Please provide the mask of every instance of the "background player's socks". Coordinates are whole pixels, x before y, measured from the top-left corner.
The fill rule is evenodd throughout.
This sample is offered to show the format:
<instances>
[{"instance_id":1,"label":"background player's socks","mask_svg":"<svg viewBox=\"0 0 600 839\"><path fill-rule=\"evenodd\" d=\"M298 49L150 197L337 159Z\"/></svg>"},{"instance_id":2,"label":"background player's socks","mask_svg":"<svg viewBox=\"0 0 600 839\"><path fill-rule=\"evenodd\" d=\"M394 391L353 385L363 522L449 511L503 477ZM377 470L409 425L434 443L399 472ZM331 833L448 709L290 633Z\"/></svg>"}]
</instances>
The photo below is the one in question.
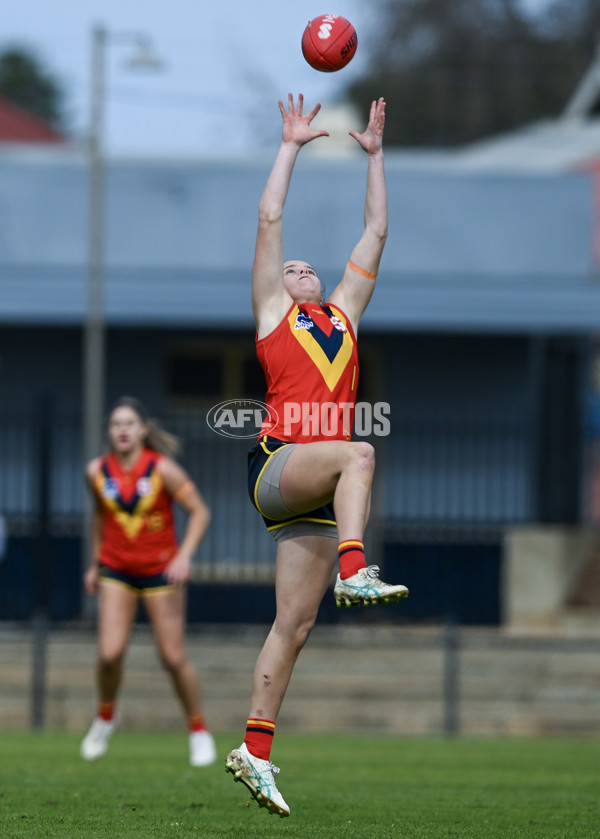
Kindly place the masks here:
<instances>
[{"instance_id":1,"label":"background player's socks","mask_svg":"<svg viewBox=\"0 0 600 839\"><path fill-rule=\"evenodd\" d=\"M99 702L98 707L97 716L106 722L110 722L114 719L115 713L115 702Z\"/></svg>"},{"instance_id":2,"label":"background player's socks","mask_svg":"<svg viewBox=\"0 0 600 839\"><path fill-rule=\"evenodd\" d=\"M200 714L188 716L188 726L190 733L193 733L201 731L206 731L207 728L204 716Z\"/></svg>"}]
</instances>

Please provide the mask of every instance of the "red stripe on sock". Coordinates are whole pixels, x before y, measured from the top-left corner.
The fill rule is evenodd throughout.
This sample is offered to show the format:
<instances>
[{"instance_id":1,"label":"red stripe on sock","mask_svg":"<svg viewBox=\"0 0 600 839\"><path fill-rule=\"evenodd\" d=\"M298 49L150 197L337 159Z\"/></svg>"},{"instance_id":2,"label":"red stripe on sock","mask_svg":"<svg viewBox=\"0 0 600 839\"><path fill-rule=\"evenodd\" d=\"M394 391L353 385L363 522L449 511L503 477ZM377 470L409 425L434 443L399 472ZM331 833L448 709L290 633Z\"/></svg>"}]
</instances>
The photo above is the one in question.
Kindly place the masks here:
<instances>
[{"instance_id":1,"label":"red stripe on sock","mask_svg":"<svg viewBox=\"0 0 600 839\"><path fill-rule=\"evenodd\" d=\"M341 579L346 579L354 575L362 568L366 567L363 542L361 540L354 539L341 541L338 546L340 575Z\"/></svg>"},{"instance_id":2,"label":"red stripe on sock","mask_svg":"<svg viewBox=\"0 0 600 839\"><path fill-rule=\"evenodd\" d=\"M265 760L269 760L273 739L276 721L251 718L247 720L246 734L244 740L249 752L256 757Z\"/></svg>"},{"instance_id":3,"label":"red stripe on sock","mask_svg":"<svg viewBox=\"0 0 600 839\"><path fill-rule=\"evenodd\" d=\"M203 714L196 714L188 717L188 725L190 733L207 730L207 728Z\"/></svg>"},{"instance_id":4,"label":"red stripe on sock","mask_svg":"<svg viewBox=\"0 0 600 839\"><path fill-rule=\"evenodd\" d=\"M115 702L98 702L98 709L97 713L98 717L105 721L105 722L109 722L113 720L115 712Z\"/></svg>"}]
</instances>

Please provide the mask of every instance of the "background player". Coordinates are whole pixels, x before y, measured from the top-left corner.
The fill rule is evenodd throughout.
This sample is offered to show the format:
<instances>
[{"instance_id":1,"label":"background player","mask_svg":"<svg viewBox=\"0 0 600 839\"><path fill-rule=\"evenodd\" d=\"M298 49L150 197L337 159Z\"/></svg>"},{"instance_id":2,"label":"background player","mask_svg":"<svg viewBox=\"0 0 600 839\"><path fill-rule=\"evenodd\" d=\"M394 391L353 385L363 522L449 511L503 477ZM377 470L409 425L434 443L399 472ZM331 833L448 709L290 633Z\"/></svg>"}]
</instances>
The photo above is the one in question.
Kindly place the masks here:
<instances>
[{"instance_id":1,"label":"background player","mask_svg":"<svg viewBox=\"0 0 600 839\"><path fill-rule=\"evenodd\" d=\"M188 721L190 761L193 766L204 766L214 762L216 758L214 741L206 726L201 707L199 682L185 649L186 584L189 579L192 558L208 527L210 512L189 476L172 458L178 447L177 440L149 419L143 405L133 397L122 397L110 412L108 427L109 453L92 461L87 467L86 476L95 500L95 511L92 523L92 562L84 577L86 593L99 595L97 682L98 692L97 715L81 746L81 757L91 761L105 754L118 722L116 704L126 649L141 598L151 622L160 659L171 679ZM176 502L188 513L187 528L181 544L177 545L172 502Z\"/></svg>"}]
</instances>

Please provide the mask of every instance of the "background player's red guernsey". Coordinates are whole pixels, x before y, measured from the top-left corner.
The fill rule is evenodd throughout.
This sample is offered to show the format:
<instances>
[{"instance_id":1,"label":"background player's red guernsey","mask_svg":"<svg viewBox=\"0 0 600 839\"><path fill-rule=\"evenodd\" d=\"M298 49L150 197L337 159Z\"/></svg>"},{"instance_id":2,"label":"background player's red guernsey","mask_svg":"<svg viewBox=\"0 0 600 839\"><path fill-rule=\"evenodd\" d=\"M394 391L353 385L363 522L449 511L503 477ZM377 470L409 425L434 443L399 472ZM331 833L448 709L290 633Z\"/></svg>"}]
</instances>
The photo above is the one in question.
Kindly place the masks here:
<instances>
[{"instance_id":1,"label":"background player's red guernsey","mask_svg":"<svg viewBox=\"0 0 600 839\"><path fill-rule=\"evenodd\" d=\"M162 572L177 552L177 545L171 497L166 491L157 467L162 455L145 448L131 470L123 470L115 454L111 454L101 459L99 471L94 481L94 489L103 510L103 523L100 561L113 569L144 576L148 576Z\"/></svg>"},{"instance_id":2,"label":"background player's red guernsey","mask_svg":"<svg viewBox=\"0 0 600 839\"><path fill-rule=\"evenodd\" d=\"M267 434L283 441L302 443L334 439L351 440L358 381L358 360L355 336L350 321L340 309L330 304L322 306L315 303L294 304L278 326L264 338L256 340L257 355L265 374L267 386L266 402L271 412L271 420L266 419L261 430L261 435Z\"/></svg>"}]
</instances>

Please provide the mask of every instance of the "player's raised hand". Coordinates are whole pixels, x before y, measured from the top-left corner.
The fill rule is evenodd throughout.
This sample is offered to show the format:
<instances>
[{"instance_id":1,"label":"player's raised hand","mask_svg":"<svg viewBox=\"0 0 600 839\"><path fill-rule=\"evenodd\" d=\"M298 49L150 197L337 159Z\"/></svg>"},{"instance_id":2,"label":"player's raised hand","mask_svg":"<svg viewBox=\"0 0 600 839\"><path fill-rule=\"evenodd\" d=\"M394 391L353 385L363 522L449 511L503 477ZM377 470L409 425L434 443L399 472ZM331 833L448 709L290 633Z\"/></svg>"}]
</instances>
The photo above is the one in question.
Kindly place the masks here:
<instances>
[{"instance_id":1,"label":"player's raised hand","mask_svg":"<svg viewBox=\"0 0 600 839\"><path fill-rule=\"evenodd\" d=\"M364 150L370 154L376 154L382 147L385 122L385 109L386 105L385 101L382 97L377 100L372 102L370 110L369 121L366 129L362 134L355 131L349 131L350 136L354 137Z\"/></svg>"},{"instance_id":2,"label":"player's raised hand","mask_svg":"<svg viewBox=\"0 0 600 839\"><path fill-rule=\"evenodd\" d=\"M282 140L286 143L296 143L299 147L320 136L329 136L328 132L323 130L314 130L310 128L310 124L321 108L320 104L315 105L313 109L306 115L303 114L303 96L300 92L296 106L294 103L293 93L288 95L288 107L287 111L281 99L278 103L283 120Z\"/></svg>"}]
</instances>

